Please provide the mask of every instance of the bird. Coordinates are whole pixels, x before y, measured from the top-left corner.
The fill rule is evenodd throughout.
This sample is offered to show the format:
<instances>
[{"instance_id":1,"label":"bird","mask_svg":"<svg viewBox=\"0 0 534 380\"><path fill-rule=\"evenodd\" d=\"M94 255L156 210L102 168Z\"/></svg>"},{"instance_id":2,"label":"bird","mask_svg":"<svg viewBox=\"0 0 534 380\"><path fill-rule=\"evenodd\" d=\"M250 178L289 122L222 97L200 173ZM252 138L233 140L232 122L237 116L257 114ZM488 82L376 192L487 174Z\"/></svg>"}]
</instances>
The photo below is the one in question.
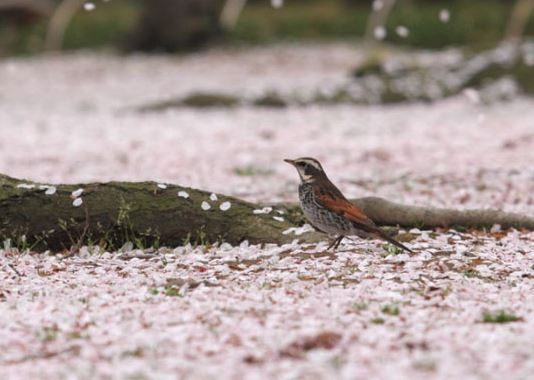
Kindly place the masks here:
<instances>
[{"instance_id":1,"label":"bird","mask_svg":"<svg viewBox=\"0 0 534 380\"><path fill-rule=\"evenodd\" d=\"M310 157L302 157L295 159L284 159L284 161L294 166L299 174L301 180L298 189L300 204L306 218L315 229L326 234L335 236L326 250L327 252L332 248L336 250L345 236L355 235L364 238L372 237L384 240L413 254L413 251L387 234L374 223L359 207L347 200L340 190L330 181L318 160Z\"/></svg>"}]
</instances>

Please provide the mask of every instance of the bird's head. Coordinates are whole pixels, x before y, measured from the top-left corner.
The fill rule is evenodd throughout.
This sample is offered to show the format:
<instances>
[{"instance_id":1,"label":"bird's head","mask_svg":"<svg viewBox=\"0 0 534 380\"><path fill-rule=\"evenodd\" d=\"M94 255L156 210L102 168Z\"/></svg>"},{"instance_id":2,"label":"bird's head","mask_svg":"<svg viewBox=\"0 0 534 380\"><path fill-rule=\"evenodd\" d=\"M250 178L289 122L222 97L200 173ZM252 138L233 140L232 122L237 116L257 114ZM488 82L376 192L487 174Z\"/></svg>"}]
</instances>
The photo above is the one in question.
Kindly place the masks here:
<instances>
[{"instance_id":1,"label":"bird's head","mask_svg":"<svg viewBox=\"0 0 534 380\"><path fill-rule=\"evenodd\" d=\"M292 165L296 168L301 179L302 183L310 183L314 182L319 179L325 178L326 175L320 163L316 159L307 157L304 157L293 160L289 159L284 159L284 161Z\"/></svg>"}]
</instances>

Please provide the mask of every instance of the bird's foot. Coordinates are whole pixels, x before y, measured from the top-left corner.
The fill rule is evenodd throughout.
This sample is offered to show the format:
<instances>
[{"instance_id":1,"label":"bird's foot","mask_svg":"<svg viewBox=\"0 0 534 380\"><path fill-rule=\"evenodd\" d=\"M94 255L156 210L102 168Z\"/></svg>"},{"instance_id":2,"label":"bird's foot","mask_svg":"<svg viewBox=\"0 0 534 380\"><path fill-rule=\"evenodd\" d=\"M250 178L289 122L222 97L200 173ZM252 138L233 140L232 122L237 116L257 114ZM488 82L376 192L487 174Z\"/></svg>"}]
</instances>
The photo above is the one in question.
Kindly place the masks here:
<instances>
[{"instance_id":1,"label":"bird's foot","mask_svg":"<svg viewBox=\"0 0 534 380\"><path fill-rule=\"evenodd\" d=\"M333 248L333 251L337 250L337 249L339 246L344 237L345 236L341 235L339 236L333 240L331 242L324 252L326 252Z\"/></svg>"}]
</instances>

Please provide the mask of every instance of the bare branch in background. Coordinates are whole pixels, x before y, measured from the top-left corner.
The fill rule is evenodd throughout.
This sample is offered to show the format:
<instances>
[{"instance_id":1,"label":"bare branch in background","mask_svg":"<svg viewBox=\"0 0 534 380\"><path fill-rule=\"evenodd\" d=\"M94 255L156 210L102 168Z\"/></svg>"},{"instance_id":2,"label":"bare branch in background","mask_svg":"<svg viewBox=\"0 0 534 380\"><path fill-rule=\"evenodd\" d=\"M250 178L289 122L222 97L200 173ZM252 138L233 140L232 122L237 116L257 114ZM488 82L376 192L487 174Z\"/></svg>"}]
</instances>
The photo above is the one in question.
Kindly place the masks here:
<instances>
[{"instance_id":1,"label":"bare branch in background","mask_svg":"<svg viewBox=\"0 0 534 380\"><path fill-rule=\"evenodd\" d=\"M225 29L233 29L235 26L243 9L246 4L246 0L227 0L222 10L220 17L220 22L221 26Z\"/></svg>"},{"instance_id":2,"label":"bare branch in background","mask_svg":"<svg viewBox=\"0 0 534 380\"><path fill-rule=\"evenodd\" d=\"M372 41L375 37L375 30L380 27L385 27L387 23L387 20L395 4L395 0L374 0L373 3L373 8L368 19L365 35L364 37L365 41Z\"/></svg>"},{"instance_id":3,"label":"bare branch in background","mask_svg":"<svg viewBox=\"0 0 534 380\"><path fill-rule=\"evenodd\" d=\"M524 33L525 28L532 13L534 9L534 0L517 0L515 4L509 17L505 34L505 40L515 40L517 41L521 39Z\"/></svg>"},{"instance_id":4,"label":"bare branch in background","mask_svg":"<svg viewBox=\"0 0 534 380\"><path fill-rule=\"evenodd\" d=\"M85 0L64 0L55 10L49 24L45 41L45 49L54 51L62 48L64 36L66 30L70 22L74 16L82 6Z\"/></svg>"}]
</instances>

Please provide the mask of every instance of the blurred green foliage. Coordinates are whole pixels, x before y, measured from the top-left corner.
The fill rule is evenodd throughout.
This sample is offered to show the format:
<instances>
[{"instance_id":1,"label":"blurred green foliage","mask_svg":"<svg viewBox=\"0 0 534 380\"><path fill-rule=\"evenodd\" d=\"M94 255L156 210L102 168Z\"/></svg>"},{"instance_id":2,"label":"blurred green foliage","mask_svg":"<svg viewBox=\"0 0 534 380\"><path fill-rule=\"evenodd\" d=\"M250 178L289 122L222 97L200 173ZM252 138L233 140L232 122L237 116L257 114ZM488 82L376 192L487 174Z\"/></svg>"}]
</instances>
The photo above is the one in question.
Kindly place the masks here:
<instances>
[{"instance_id":1,"label":"blurred green foliage","mask_svg":"<svg viewBox=\"0 0 534 380\"><path fill-rule=\"evenodd\" d=\"M424 48L440 48L450 45L468 45L475 48L484 48L495 45L502 37L514 1L490 0L450 1L398 0L388 20L386 42ZM282 8L275 9L267 1L249 1L243 11L235 28L227 33L223 43L236 43L259 44L287 40L316 40L355 39L363 36L371 8L371 1L324 0L286 1ZM106 3L98 2L96 8L90 12L80 11L71 22L65 36L64 49L71 49L120 45L126 39L138 20L141 9L140 0L117 0ZM0 54L31 54L42 50L48 21L44 21L15 29L7 25L0 25ZM439 19L439 11L445 8L450 11L449 23L442 23ZM395 28L401 25L409 29L409 35L403 39L395 33ZM525 35L534 35L534 17L530 18Z\"/></svg>"},{"instance_id":2,"label":"blurred green foliage","mask_svg":"<svg viewBox=\"0 0 534 380\"><path fill-rule=\"evenodd\" d=\"M76 49L88 47L96 47L104 45L113 45L121 42L132 29L138 19L140 8L139 2L124 1L114 1L103 4L99 4L92 12L81 11L75 16L67 31L65 38L64 49Z\"/></svg>"},{"instance_id":3,"label":"blurred green foliage","mask_svg":"<svg viewBox=\"0 0 534 380\"><path fill-rule=\"evenodd\" d=\"M468 45L478 49L493 46L502 38L514 1L489 0L450 1L398 0L388 19L386 41L420 48L439 48L450 45ZM245 9L235 29L230 34L230 39L252 43L267 42L288 39L332 39L362 37L364 35L368 17L371 10L371 2L334 0L326 1L313 0L306 2L295 2L287 1L282 9L273 9L268 2L252 4ZM403 26L409 29L409 35L403 39L395 33L396 26ZM446 23L439 21L439 14L442 9L448 9L451 19ZM531 17L526 29L526 35L534 35L534 17Z\"/></svg>"},{"instance_id":4,"label":"blurred green foliage","mask_svg":"<svg viewBox=\"0 0 534 380\"><path fill-rule=\"evenodd\" d=\"M498 0L469 0L471 1L427 2L422 6L415 2L408 2L404 4L399 4L391 14L388 20L388 26L404 25L411 31L409 36L403 39L396 35L393 30L389 30L390 41L423 48L438 48L450 45L468 45L478 48L486 48L492 46L502 39L513 1L505 2ZM450 21L446 23L439 22L439 11L445 8L450 12ZM526 32L530 35L534 34L534 22L532 18Z\"/></svg>"},{"instance_id":5,"label":"blurred green foliage","mask_svg":"<svg viewBox=\"0 0 534 380\"><path fill-rule=\"evenodd\" d=\"M140 1L117 0L103 4L98 3L96 8L90 12L82 10L76 14L69 25L64 38L64 49L69 50L117 45L123 42L138 20L140 9ZM40 53L43 49L49 20L43 20L36 23L15 27L6 23L0 23L0 55L16 55Z\"/></svg>"},{"instance_id":6,"label":"blurred green foliage","mask_svg":"<svg viewBox=\"0 0 534 380\"><path fill-rule=\"evenodd\" d=\"M363 5L353 6L348 5L338 0L325 1L313 0L305 3L287 1L281 9L274 9L269 2L255 3L246 6L234 30L229 33L229 39L235 41L241 41L249 43L263 43L281 40L316 39L332 39L362 37L365 31L366 21L370 11L370 6Z\"/></svg>"}]
</instances>

